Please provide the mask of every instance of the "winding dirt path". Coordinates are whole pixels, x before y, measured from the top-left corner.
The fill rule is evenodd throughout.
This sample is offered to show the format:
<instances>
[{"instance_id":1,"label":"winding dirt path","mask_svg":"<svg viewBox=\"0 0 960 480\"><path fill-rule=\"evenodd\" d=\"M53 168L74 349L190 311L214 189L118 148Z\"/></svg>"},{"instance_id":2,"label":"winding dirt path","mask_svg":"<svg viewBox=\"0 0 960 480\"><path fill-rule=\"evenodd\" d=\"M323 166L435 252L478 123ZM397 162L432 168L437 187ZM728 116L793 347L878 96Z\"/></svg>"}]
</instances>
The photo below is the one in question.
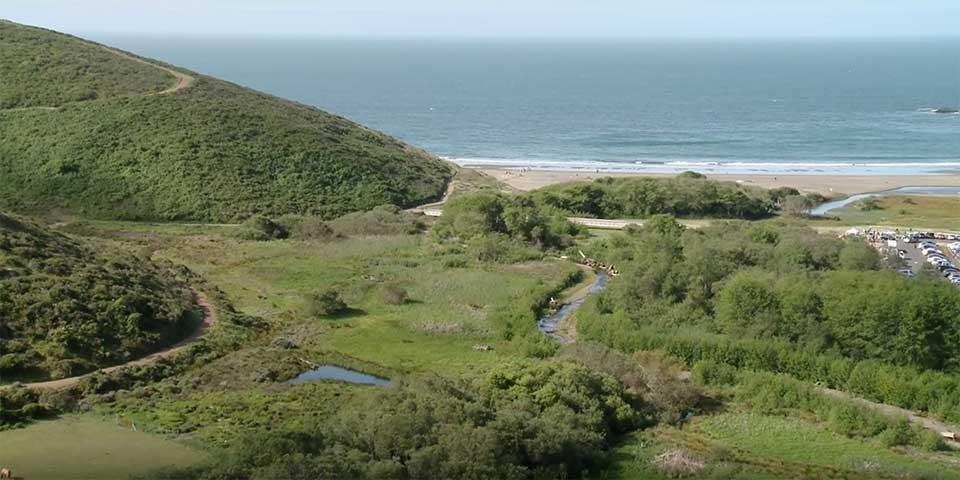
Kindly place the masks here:
<instances>
[{"instance_id":1,"label":"winding dirt path","mask_svg":"<svg viewBox=\"0 0 960 480\"><path fill-rule=\"evenodd\" d=\"M196 77L159 64L157 64L121 51L102 45L97 45L102 49L122 58L155 68L162 70L175 78L176 82L171 86L159 92L147 93L143 95L147 96L158 96L172 94L190 87L196 81ZM24 111L57 111L61 107L39 106L32 107L23 107L8 109L0 109L0 113ZM75 103L83 103L81 102L72 102Z\"/></svg>"},{"instance_id":2,"label":"winding dirt path","mask_svg":"<svg viewBox=\"0 0 960 480\"><path fill-rule=\"evenodd\" d=\"M101 48L109 52L122 58L159 69L175 77L176 83L172 86L159 92L148 94L148 96L165 95L174 93L189 87L195 82L196 78L188 74L157 64L150 62L146 60L106 46L101 46Z\"/></svg>"},{"instance_id":3,"label":"winding dirt path","mask_svg":"<svg viewBox=\"0 0 960 480\"><path fill-rule=\"evenodd\" d=\"M197 305L205 313L202 321L190 336L167 348L153 353L139 359L133 360L123 364L105 368L82 375L44 382L21 384L27 388L42 389L59 389L73 386L82 380L96 373L109 373L128 367L148 365L179 352L200 339L217 321L217 315L204 294L194 290ZM7 385L0 388L0 390L11 387Z\"/></svg>"},{"instance_id":4,"label":"winding dirt path","mask_svg":"<svg viewBox=\"0 0 960 480\"><path fill-rule=\"evenodd\" d=\"M423 213L429 216L440 216L438 215L430 215L427 211L435 211L439 210L442 211L442 207L448 200L450 196L454 193L456 185L454 179L451 178L443 195L439 201L416 206L405 210L405 211L415 213Z\"/></svg>"}]
</instances>

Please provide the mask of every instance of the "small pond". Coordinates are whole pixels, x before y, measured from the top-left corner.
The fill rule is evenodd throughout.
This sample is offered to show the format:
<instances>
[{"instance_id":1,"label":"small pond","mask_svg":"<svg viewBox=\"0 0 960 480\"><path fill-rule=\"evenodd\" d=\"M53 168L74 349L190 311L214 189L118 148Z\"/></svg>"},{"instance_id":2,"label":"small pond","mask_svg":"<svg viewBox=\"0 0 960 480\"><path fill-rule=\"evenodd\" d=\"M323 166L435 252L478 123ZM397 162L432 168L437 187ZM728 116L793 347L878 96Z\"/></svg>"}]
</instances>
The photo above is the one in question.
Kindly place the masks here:
<instances>
[{"instance_id":1,"label":"small pond","mask_svg":"<svg viewBox=\"0 0 960 480\"><path fill-rule=\"evenodd\" d=\"M333 365L322 365L318 367L302 373L296 377L287 381L287 383L296 384L310 381L323 380L335 380L358 384L364 384L386 386L391 384L390 380Z\"/></svg>"},{"instance_id":2,"label":"small pond","mask_svg":"<svg viewBox=\"0 0 960 480\"><path fill-rule=\"evenodd\" d=\"M901 195L908 194L928 194L939 195L960 194L960 187L948 186L914 186L910 187L904 187L877 192L858 194L839 200L824 203L811 210L811 215L823 215L830 211L841 208L862 199L875 196Z\"/></svg>"},{"instance_id":3,"label":"small pond","mask_svg":"<svg viewBox=\"0 0 960 480\"><path fill-rule=\"evenodd\" d=\"M582 298L579 298L570 303L562 305L555 313L543 317L538 320L538 327L540 331L562 342L567 340L561 336L556 334L560 321L569 314L578 308L586 300L586 295ZM598 292L606 288L608 281L608 275L604 272L597 272L594 284L590 286L589 293L593 293Z\"/></svg>"}]
</instances>

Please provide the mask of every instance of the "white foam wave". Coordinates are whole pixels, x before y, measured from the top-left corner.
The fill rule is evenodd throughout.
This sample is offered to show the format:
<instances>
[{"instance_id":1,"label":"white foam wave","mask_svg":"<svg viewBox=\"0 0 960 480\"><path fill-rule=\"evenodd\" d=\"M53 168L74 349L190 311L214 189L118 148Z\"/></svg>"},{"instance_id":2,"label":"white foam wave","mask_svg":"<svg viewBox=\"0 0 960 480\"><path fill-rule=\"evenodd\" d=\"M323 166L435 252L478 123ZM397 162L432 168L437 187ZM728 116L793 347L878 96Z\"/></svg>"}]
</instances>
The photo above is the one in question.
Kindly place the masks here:
<instances>
[{"instance_id":1,"label":"white foam wave","mask_svg":"<svg viewBox=\"0 0 960 480\"><path fill-rule=\"evenodd\" d=\"M499 168L511 170L527 169L536 170L579 171L610 173L678 173L689 170L705 173L722 174L787 174L800 175L804 174L817 175L827 174L846 175L932 175L941 174L947 171L960 170L960 160L928 161L907 162L903 161L825 162L808 161L804 162L790 161L781 162L769 161L752 161L690 160L668 159L652 161L648 160L640 160L624 162L540 159L469 158L445 157L445 159L466 167L481 168Z\"/></svg>"}]
</instances>

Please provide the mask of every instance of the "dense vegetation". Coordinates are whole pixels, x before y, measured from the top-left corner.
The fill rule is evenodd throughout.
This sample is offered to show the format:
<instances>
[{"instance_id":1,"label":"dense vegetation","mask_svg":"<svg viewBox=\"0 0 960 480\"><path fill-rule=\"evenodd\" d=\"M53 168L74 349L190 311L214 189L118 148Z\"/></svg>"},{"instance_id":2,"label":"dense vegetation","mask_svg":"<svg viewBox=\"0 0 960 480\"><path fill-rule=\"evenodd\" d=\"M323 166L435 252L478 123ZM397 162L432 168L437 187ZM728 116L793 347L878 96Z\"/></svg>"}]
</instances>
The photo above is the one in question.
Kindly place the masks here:
<instances>
[{"instance_id":1,"label":"dense vegetation","mask_svg":"<svg viewBox=\"0 0 960 480\"><path fill-rule=\"evenodd\" d=\"M684 230L669 219L659 219L629 236L614 237L596 245L597 252L622 266L625 275L601 298L609 310L621 310L628 316L649 325L681 322L741 338L780 338L817 352L834 352L856 360L876 359L922 368L955 369L960 328L960 292L931 275L912 280L890 271L882 271L880 254L860 240L844 241L802 227L768 224L724 223L697 230Z\"/></svg>"},{"instance_id":2,"label":"dense vegetation","mask_svg":"<svg viewBox=\"0 0 960 480\"><path fill-rule=\"evenodd\" d=\"M0 205L26 211L62 210L95 218L212 221L218 222L240 220L256 214L275 216L288 213L309 214L328 218L385 204L410 205L439 197L454 169L446 162L392 138L320 110L198 75L197 81L184 90L164 95L123 95L65 104L57 109L31 109L0 112L0 196ZM56 71L78 71L81 84L92 84L97 71L86 69L90 44L51 32L4 23L3 41L17 43L19 48L0 48L0 64L27 64L26 70L38 76L46 71L34 63L43 50L59 59ZM63 78L37 76L29 90L61 91ZM143 70L138 62L121 59L115 61L130 67L116 75L137 78Z\"/></svg>"},{"instance_id":3,"label":"dense vegetation","mask_svg":"<svg viewBox=\"0 0 960 480\"><path fill-rule=\"evenodd\" d=\"M174 82L174 78L162 70L124 59L95 44L80 41L76 38L37 28L28 28L0 19L0 109L32 107L56 107L67 103L90 100L111 98L122 95L151 93L165 89Z\"/></svg>"},{"instance_id":4,"label":"dense vegetation","mask_svg":"<svg viewBox=\"0 0 960 480\"><path fill-rule=\"evenodd\" d=\"M731 182L718 182L697 174L688 173L672 178L628 177L599 179L593 182L579 182L555 185L532 192L528 195L538 203L556 208L574 215L603 218L643 218L656 214L669 214L679 217L705 217L751 219L765 218L774 214L785 197L799 193L794 190L780 190L768 191Z\"/></svg>"},{"instance_id":5,"label":"dense vegetation","mask_svg":"<svg viewBox=\"0 0 960 480\"><path fill-rule=\"evenodd\" d=\"M498 238L513 239L542 248L555 248L570 244L574 236L582 231L578 227L568 222L561 210L540 205L526 197L497 193L484 192L460 196L452 200L445 206L443 215L433 229L434 234L440 239L453 239L478 244L494 241Z\"/></svg>"},{"instance_id":6,"label":"dense vegetation","mask_svg":"<svg viewBox=\"0 0 960 480\"><path fill-rule=\"evenodd\" d=\"M643 418L635 407L640 401L612 377L593 372L578 363L570 361L504 365L473 381L457 381L435 378L368 393L345 407L329 421L308 430L262 433L249 437L215 465L188 472L180 471L157 475L161 478L363 478L388 479L449 478L560 478L578 475L595 463L614 436L637 426Z\"/></svg>"},{"instance_id":7,"label":"dense vegetation","mask_svg":"<svg viewBox=\"0 0 960 480\"><path fill-rule=\"evenodd\" d=\"M426 227L419 215L404 211L393 205L382 205L367 211L355 212L347 214L329 221L317 216L286 215L273 219L258 215L247 219L234 233L235 237L245 240L265 241L281 239L310 240L334 240L352 236L377 236L410 235L419 233Z\"/></svg>"},{"instance_id":8,"label":"dense vegetation","mask_svg":"<svg viewBox=\"0 0 960 480\"><path fill-rule=\"evenodd\" d=\"M193 311L193 294L176 276L173 270L160 266L122 250L93 244L56 233L15 217L0 214L0 357L0 366L4 379L34 377L63 377L122 362L178 340L194 327L198 319Z\"/></svg>"},{"instance_id":9,"label":"dense vegetation","mask_svg":"<svg viewBox=\"0 0 960 480\"><path fill-rule=\"evenodd\" d=\"M779 330L791 317L762 299L781 301L781 279L803 274L815 285L830 275L885 279L881 259L870 249L790 225L733 223L709 228L702 234L686 230L668 217L653 217L625 234L605 233L589 241L579 234L551 247L508 228L495 234L458 227L441 235L411 235L399 228L405 214L382 209L373 215L349 217L377 236L332 234L331 222L288 216L238 227L80 222L68 230L150 248L154 255L186 264L226 289L242 310L271 320L269 329L236 313L182 356L119 375L97 376L62 397L58 392L0 391L0 421L15 423L84 405L118 423L135 422L139 430L188 439L211 450L210 462L191 468L156 472L147 478L243 479L266 478L762 478L953 478L936 434L820 389L825 386L946 417L957 412L958 383L948 364L941 371L852 358L832 338L814 334L796 337ZM574 344L561 346L537 330L536 321L551 299L587 286L580 267L551 257L572 239L589 255L616 262L622 272L604 293L591 295L576 316ZM392 380L391 387L365 386L336 381L285 382L316 365L338 365ZM492 238L530 258L471 259L475 240ZM720 315L725 289L756 272L776 297L760 293L759 281L731 290L728 316ZM236 231L257 227L287 241L237 241ZM693 281L686 274L697 254L711 259ZM651 272L652 257L664 258L666 283ZM763 312L754 323L731 320L746 312ZM742 243L739 251L722 242L728 234ZM705 293L697 303L691 285L700 285ZM506 225L502 209L489 225ZM465 205L491 205L477 200L465 194ZM670 298L649 294L657 290L674 292ZM299 236L305 225L318 234ZM696 253L715 243L724 248ZM710 241L694 246L698 234ZM15 446L17 463L27 463ZM216 340L228 332L234 341ZM474 207L462 210L477 219Z\"/></svg>"},{"instance_id":10,"label":"dense vegetation","mask_svg":"<svg viewBox=\"0 0 960 480\"><path fill-rule=\"evenodd\" d=\"M589 252L620 264L623 276L580 313L579 335L628 351L662 349L692 364L706 359L739 368L784 373L904 407L932 412L943 418L960 419L960 376L956 375L960 309L960 292L934 276L923 275L912 280L882 269L880 256L864 243L823 236L803 227L771 224L725 223L698 230L685 230L669 218L656 218L643 228L596 242Z\"/></svg>"},{"instance_id":11,"label":"dense vegetation","mask_svg":"<svg viewBox=\"0 0 960 480\"><path fill-rule=\"evenodd\" d=\"M783 375L777 375L765 372L737 371L725 364L707 360L696 363L693 368L693 373L700 384L712 386L732 386L737 397L755 413L764 414L782 414L793 410L814 415L833 432L850 437L875 438L885 447L912 445L928 450L943 449L943 442L938 432L926 430L919 426L911 426L906 418L892 416L863 407L862 403L830 396L820 391L814 386Z\"/></svg>"}]
</instances>

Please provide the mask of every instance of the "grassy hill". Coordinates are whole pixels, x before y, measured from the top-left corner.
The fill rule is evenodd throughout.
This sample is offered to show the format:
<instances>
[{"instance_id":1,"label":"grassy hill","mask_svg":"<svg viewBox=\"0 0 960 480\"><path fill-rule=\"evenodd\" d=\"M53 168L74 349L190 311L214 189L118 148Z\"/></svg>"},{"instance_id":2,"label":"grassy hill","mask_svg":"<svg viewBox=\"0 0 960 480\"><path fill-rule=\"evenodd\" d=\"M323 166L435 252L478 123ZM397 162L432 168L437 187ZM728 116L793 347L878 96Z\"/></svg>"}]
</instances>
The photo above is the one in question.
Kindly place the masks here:
<instances>
[{"instance_id":1,"label":"grassy hill","mask_svg":"<svg viewBox=\"0 0 960 480\"><path fill-rule=\"evenodd\" d=\"M440 197L455 167L393 138L317 109L155 62L143 63L138 58L55 32L3 22L0 27L0 102L0 145L0 206L30 212L57 210L101 219L231 221L255 214L307 213L330 217L383 204L411 205ZM178 82L166 69L196 77L186 88L163 94Z\"/></svg>"},{"instance_id":2,"label":"grassy hill","mask_svg":"<svg viewBox=\"0 0 960 480\"><path fill-rule=\"evenodd\" d=\"M0 368L4 379L62 377L120 363L176 341L192 328L193 293L177 280L173 272L124 251L93 244L57 233L22 219L0 213Z\"/></svg>"},{"instance_id":3,"label":"grassy hill","mask_svg":"<svg viewBox=\"0 0 960 480\"><path fill-rule=\"evenodd\" d=\"M127 60L97 45L80 41L76 38L36 28L29 28L0 20L0 108L53 107L80 101L111 98L122 95L160 92L175 80L171 75L157 68Z\"/></svg>"}]
</instances>

